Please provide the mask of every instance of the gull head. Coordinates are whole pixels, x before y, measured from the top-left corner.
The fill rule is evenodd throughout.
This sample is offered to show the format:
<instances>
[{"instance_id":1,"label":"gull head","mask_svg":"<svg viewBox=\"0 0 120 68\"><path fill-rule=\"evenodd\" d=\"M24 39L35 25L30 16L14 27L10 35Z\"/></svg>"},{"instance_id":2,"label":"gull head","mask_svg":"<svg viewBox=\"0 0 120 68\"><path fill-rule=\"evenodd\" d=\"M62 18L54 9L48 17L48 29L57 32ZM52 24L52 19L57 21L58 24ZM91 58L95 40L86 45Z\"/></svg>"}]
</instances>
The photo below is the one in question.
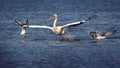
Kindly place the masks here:
<instances>
[{"instance_id":1,"label":"gull head","mask_svg":"<svg viewBox=\"0 0 120 68\"><path fill-rule=\"evenodd\" d=\"M97 36L97 33L95 32L90 32L90 36L94 37L93 38L94 40Z\"/></svg>"}]
</instances>

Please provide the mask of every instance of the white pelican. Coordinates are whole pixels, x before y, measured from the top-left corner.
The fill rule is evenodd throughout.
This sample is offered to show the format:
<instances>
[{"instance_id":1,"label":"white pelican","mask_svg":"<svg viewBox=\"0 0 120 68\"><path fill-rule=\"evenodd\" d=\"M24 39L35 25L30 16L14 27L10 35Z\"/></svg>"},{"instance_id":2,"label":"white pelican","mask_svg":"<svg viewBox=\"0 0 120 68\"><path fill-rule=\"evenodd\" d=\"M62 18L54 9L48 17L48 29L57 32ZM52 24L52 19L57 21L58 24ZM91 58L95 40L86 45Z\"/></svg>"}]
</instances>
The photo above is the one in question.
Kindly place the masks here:
<instances>
[{"instance_id":1,"label":"white pelican","mask_svg":"<svg viewBox=\"0 0 120 68\"><path fill-rule=\"evenodd\" d=\"M57 14L55 14L49 18L49 20L52 19L54 19L53 27L46 26L34 25L28 25L29 28L47 28L52 30L55 34L60 34L58 35L65 34L64 28L71 27L72 26L76 26L82 24L91 19L91 17L88 18L88 19L77 22L70 23L62 26L56 26L57 20L57 16L58 18Z\"/></svg>"},{"instance_id":2,"label":"white pelican","mask_svg":"<svg viewBox=\"0 0 120 68\"><path fill-rule=\"evenodd\" d=\"M80 21L71 23L61 26L56 26L57 20L57 16L58 18L57 14L55 14L49 18L49 20L52 19L54 19L53 27L46 26L36 25L28 25L28 21L27 19L26 24L23 24L19 22L14 21L16 22L14 23L20 26L22 26L21 36L22 34L24 36L26 32L26 29L27 27L32 28L46 28L51 30L56 34L60 35L65 34L64 28L75 26L82 24L91 19L93 17L90 17L85 20Z\"/></svg>"},{"instance_id":3,"label":"white pelican","mask_svg":"<svg viewBox=\"0 0 120 68\"><path fill-rule=\"evenodd\" d=\"M98 32L90 32L90 34L94 40L100 40L106 38L106 36L111 35L111 34L116 32L116 30L110 30L108 31L107 31L101 34L102 35L98 34L96 33Z\"/></svg>"}]
</instances>

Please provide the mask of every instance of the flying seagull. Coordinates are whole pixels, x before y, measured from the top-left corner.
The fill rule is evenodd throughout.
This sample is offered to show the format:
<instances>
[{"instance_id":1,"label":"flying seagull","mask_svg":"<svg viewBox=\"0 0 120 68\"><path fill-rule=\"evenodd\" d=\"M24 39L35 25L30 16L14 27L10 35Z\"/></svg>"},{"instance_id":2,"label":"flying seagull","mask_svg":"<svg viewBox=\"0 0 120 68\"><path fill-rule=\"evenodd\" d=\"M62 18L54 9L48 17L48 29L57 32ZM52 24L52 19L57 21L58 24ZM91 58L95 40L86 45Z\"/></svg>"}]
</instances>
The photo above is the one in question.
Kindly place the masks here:
<instances>
[{"instance_id":1,"label":"flying seagull","mask_svg":"<svg viewBox=\"0 0 120 68\"><path fill-rule=\"evenodd\" d=\"M26 29L28 26L28 20L26 20L26 23L18 22L15 20L15 24L18 26L22 27L21 30L21 31L20 35L23 36L23 39L26 33Z\"/></svg>"}]
</instances>

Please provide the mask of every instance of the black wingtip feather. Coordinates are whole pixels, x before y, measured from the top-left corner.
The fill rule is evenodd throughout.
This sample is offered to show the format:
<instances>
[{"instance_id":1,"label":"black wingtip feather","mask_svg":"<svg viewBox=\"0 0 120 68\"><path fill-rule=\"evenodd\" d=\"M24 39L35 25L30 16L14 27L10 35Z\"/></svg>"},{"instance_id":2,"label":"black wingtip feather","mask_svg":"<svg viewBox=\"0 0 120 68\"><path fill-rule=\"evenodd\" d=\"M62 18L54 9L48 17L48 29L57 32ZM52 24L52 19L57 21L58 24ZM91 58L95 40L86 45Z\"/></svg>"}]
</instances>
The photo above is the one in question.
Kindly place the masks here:
<instances>
[{"instance_id":1,"label":"black wingtip feather","mask_svg":"<svg viewBox=\"0 0 120 68\"><path fill-rule=\"evenodd\" d=\"M80 24L86 23L84 22L80 22Z\"/></svg>"},{"instance_id":2,"label":"black wingtip feather","mask_svg":"<svg viewBox=\"0 0 120 68\"><path fill-rule=\"evenodd\" d=\"M93 19L91 18L96 18L96 15L92 15L92 16L86 19L86 21Z\"/></svg>"},{"instance_id":3,"label":"black wingtip feather","mask_svg":"<svg viewBox=\"0 0 120 68\"><path fill-rule=\"evenodd\" d=\"M29 24L28 23L28 20L27 18L25 25Z\"/></svg>"}]
</instances>

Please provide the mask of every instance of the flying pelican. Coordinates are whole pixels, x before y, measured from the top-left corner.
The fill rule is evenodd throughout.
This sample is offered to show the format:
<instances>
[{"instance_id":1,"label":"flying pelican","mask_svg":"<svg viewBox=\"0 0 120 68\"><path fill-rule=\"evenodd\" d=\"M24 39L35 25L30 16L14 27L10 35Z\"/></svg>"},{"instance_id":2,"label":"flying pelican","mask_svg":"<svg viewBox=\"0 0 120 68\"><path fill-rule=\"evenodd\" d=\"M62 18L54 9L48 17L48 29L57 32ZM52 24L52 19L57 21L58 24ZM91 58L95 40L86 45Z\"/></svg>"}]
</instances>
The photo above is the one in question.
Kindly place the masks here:
<instances>
[{"instance_id":1,"label":"flying pelican","mask_svg":"<svg viewBox=\"0 0 120 68\"><path fill-rule=\"evenodd\" d=\"M104 32L100 35L101 34L97 34L97 32L90 32L90 34L94 40L100 40L106 38L106 36L110 35L116 32L116 30L110 30L105 32Z\"/></svg>"},{"instance_id":2,"label":"flying pelican","mask_svg":"<svg viewBox=\"0 0 120 68\"><path fill-rule=\"evenodd\" d=\"M70 23L62 26L56 26L57 20L57 16L58 18L57 14L55 14L48 19L49 20L54 19L53 26L53 27L46 26L34 25L28 25L29 28L47 28L52 30L55 34L59 34L59 35L67 33L64 31L64 28L75 26L82 24L91 19L91 17L88 18L88 19L77 22Z\"/></svg>"},{"instance_id":3,"label":"flying pelican","mask_svg":"<svg viewBox=\"0 0 120 68\"><path fill-rule=\"evenodd\" d=\"M24 37L26 33L26 29L28 26L28 20L26 20L26 23L18 22L15 20L15 24L21 27L22 27L21 30L20 36L21 35L24 39Z\"/></svg>"},{"instance_id":4,"label":"flying pelican","mask_svg":"<svg viewBox=\"0 0 120 68\"><path fill-rule=\"evenodd\" d=\"M14 21L16 22L14 23L20 26L22 26L22 28L21 35L25 35L26 31L27 26L28 27L31 28L46 28L51 30L56 34L61 35L66 33L64 30L64 28L75 26L82 24L91 19L93 17L90 17L85 20L80 21L71 23L61 26L56 26L57 20L57 16L58 18L57 14L55 14L49 18L49 20L54 19L53 26L53 27L46 26L36 25L28 25L28 21L27 19L26 24L23 24L19 22Z\"/></svg>"}]
</instances>

